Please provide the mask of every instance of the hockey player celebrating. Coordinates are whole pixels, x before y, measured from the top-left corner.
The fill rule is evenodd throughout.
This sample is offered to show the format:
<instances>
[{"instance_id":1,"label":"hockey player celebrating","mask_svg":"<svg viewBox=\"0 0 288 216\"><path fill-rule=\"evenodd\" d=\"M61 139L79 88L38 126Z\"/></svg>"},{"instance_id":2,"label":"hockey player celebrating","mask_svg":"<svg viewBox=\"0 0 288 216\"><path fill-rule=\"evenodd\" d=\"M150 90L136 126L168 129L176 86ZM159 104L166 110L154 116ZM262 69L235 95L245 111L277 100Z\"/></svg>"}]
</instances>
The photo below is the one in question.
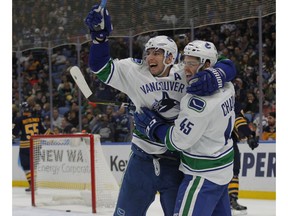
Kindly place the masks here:
<instances>
[{"instance_id":1,"label":"hockey player celebrating","mask_svg":"<svg viewBox=\"0 0 288 216\"><path fill-rule=\"evenodd\" d=\"M140 111L140 108L145 106L156 111L165 121L172 122L178 116L181 98L186 94L186 80L185 75L178 65L174 64L176 59L178 50L175 42L170 38L166 36L157 36L149 40L145 46L143 61L131 58L119 60L112 60L109 53L109 44L108 37L112 31L112 27L107 9L95 4L85 20L85 24L89 27L92 40L89 57L89 65L91 70L102 82L119 90L128 95L136 107L136 111ZM114 215L144 215L155 198L156 192L160 193L161 206L165 215L173 215L173 211L178 189L183 177L183 173L178 170L180 162L178 153L173 151L167 150L166 146L158 141L151 140L136 129L133 134L131 147L132 151L122 182ZM223 74L216 70L214 74L205 70L192 86L190 91L197 91L203 94L210 94L222 86L225 81L233 79L235 75L234 71L231 73Z\"/></svg>"},{"instance_id":2,"label":"hockey player celebrating","mask_svg":"<svg viewBox=\"0 0 288 216\"><path fill-rule=\"evenodd\" d=\"M235 118L234 106L235 98L234 85L230 82L210 96L198 96L189 93L184 96L181 101L179 115L172 126L168 124L160 118L158 113L150 110L146 107L142 108L143 113L135 113L136 128L151 139L161 141L171 151L181 152L181 162L180 169L184 174L184 178L179 188L173 215L190 216L210 216L212 215L227 216L231 215L230 203L228 193L228 186L233 174L233 160L234 154L231 134ZM213 43L204 41L193 41L186 46L184 50L184 59L185 71L188 81L198 70L204 70L216 73L223 70L227 71L231 70L236 71L234 64L229 60L223 60L216 63L217 59L217 51Z\"/></svg>"},{"instance_id":3,"label":"hockey player celebrating","mask_svg":"<svg viewBox=\"0 0 288 216\"><path fill-rule=\"evenodd\" d=\"M20 133L20 137L19 156L21 165L25 173L26 178L29 184L29 188L25 189L26 193L30 191L31 182L30 161L30 138L32 135L49 133L50 129L46 130L46 129L42 123L41 118L32 114L32 109L28 103L27 102L23 102L20 106L22 114L21 116L16 118L13 123L13 128L12 133L14 137L18 136Z\"/></svg>"}]
</instances>

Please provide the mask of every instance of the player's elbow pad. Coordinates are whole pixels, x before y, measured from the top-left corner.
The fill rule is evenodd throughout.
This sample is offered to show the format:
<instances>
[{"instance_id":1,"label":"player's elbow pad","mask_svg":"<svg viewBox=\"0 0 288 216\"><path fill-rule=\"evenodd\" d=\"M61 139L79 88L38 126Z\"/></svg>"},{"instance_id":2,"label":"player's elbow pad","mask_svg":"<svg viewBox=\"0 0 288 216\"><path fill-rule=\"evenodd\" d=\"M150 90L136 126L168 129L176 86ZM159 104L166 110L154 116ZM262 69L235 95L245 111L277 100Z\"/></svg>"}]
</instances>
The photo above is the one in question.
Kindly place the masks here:
<instances>
[{"instance_id":1,"label":"player's elbow pad","mask_svg":"<svg viewBox=\"0 0 288 216\"><path fill-rule=\"evenodd\" d=\"M231 60L227 59L219 61L215 64L214 68L220 68L224 71L226 75L226 80L224 81L228 82L232 80L236 77L236 73L237 73L235 65Z\"/></svg>"},{"instance_id":2,"label":"player's elbow pad","mask_svg":"<svg viewBox=\"0 0 288 216\"><path fill-rule=\"evenodd\" d=\"M89 61L89 66L92 71L95 72L99 71L109 61L110 57L109 45L108 41L105 42L97 44L92 44L90 48Z\"/></svg>"}]
</instances>

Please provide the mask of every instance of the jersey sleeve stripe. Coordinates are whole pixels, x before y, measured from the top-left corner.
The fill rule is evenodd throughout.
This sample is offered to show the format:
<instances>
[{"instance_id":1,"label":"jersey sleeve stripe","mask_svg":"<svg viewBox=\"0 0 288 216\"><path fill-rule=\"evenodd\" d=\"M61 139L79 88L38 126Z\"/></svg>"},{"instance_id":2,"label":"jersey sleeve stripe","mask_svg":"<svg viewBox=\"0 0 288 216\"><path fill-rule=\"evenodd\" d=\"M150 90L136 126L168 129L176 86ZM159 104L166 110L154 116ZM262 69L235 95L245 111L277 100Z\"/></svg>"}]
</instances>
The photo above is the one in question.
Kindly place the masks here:
<instances>
[{"instance_id":1,"label":"jersey sleeve stripe","mask_svg":"<svg viewBox=\"0 0 288 216\"><path fill-rule=\"evenodd\" d=\"M171 126L168 130L166 134L165 141L165 143L168 149L172 151L178 150L176 151L181 151L183 150L179 148L173 143L172 138L172 137L174 126Z\"/></svg>"},{"instance_id":2,"label":"jersey sleeve stripe","mask_svg":"<svg viewBox=\"0 0 288 216\"><path fill-rule=\"evenodd\" d=\"M108 63L100 70L96 74L99 79L106 84L108 84L110 82L111 78L113 75L114 69L114 65L112 59L110 59Z\"/></svg>"},{"instance_id":3,"label":"jersey sleeve stripe","mask_svg":"<svg viewBox=\"0 0 288 216\"><path fill-rule=\"evenodd\" d=\"M216 158L210 157L202 158L198 157L194 157L191 155L184 152L182 156L182 162L190 169L194 171L201 171L214 170L221 169L233 163L234 159L234 152L233 148L230 148L229 151L226 151L226 154L223 154L219 157L214 157Z\"/></svg>"}]
</instances>

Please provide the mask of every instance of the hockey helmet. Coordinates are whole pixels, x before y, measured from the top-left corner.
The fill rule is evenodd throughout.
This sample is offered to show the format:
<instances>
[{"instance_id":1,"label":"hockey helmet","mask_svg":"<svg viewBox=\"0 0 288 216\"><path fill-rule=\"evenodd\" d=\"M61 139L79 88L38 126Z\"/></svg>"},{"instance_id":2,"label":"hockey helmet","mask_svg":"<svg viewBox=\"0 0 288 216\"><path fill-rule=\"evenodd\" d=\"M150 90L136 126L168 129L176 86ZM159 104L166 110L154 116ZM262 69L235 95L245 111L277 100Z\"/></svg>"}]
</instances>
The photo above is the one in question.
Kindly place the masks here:
<instances>
[{"instance_id":1,"label":"hockey helmet","mask_svg":"<svg viewBox=\"0 0 288 216\"><path fill-rule=\"evenodd\" d=\"M171 64L174 64L177 58L178 53L178 49L176 44L174 40L171 38L167 36L162 35L160 36L156 36L148 40L148 41L145 45L145 52L149 49L153 48L156 49L160 49L164 50L164 56L167 57L171 54L172 54L173 58L173 60Z\"/></svg>"},{"instance_id":2,"label":"hockey helmet","mask_svg":"<svg viewBox=\"0 0 288 216\"><path fill-rule=\"evenodd\" d=\"M29 102L23 102L20 104L20 108L22 112L31 112L31 109L28 103Z\"/></svg>"},{"instance_id":3,"label":"hockey helmet","mask_svg":"<svg viewBox=\"0 0 288 216\"><path fill-rule=\"evenodd\" d=\"M205 63L208 59L210 62L210 67L213 67L217 61L218 55L217 49L216 49L215 45L211 42L199 40L194 40L194 41L187 44L184 49L184 56L186 55L188 56L199 57L200 59L201 68Z\"/></svg>"}]
</instances>

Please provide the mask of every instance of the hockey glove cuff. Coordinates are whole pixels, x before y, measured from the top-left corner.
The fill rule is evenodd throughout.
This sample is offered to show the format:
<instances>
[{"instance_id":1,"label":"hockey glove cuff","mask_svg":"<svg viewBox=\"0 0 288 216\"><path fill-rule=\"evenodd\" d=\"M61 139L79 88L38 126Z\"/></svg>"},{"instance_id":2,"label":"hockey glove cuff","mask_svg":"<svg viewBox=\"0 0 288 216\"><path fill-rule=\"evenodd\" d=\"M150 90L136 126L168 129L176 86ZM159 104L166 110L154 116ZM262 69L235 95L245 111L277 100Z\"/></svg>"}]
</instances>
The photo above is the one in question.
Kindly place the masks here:
<instances>
[{"instance_id":1,"label":"hockey glove cuff","mask_svg":"<svg viewBox=\"0 0 288 216\"><path fill-rule=\"evenodd\" d=\"M224 71L222 69L218 68L209 68L203 71L200 71L194 75L192 79L189 82L189 84L187 88L187 93L192 94L194 94L200 96L206 96L211 95L218 89L223 87L226 80L226 76Z\"/></svg>"},{"instance_id":2,"label":"hockey glove cuff","mask_svg":"<svg viewBox=\"0 0 288 216\"><path fill-rule=\"evenodd\" d=\"M218 58L218 63L217 61L215 65L214 64L214 68L218 68L222 69L222 70L225 74L225 82L227 82L231 81L236 77L237 71L235 65L232 61L228 59L223 59L223 57L220 61Z\"/></svg>"},{"instance_id":3,"label":"hockey glove cuff","mask_svg":"<svg viewBox=\"0 0 288 216\"><path fill-rule=\"evenodd\" d=\"M163 119L161 118L160 118L156 112L152 111L145 107L142 108L142 113L136 112L134 115L134 117L136 128L140 133L147 136L151 141L164 140L166 133L163 136L163 131L165 131L165 129L163 130L159 130L157 134L156 131L156 129L160 126L166 125ZM170 125L167 125L167 129L169 126ZM159 135L160 137L157 136Z\"/></svg>"}]
</instances>

